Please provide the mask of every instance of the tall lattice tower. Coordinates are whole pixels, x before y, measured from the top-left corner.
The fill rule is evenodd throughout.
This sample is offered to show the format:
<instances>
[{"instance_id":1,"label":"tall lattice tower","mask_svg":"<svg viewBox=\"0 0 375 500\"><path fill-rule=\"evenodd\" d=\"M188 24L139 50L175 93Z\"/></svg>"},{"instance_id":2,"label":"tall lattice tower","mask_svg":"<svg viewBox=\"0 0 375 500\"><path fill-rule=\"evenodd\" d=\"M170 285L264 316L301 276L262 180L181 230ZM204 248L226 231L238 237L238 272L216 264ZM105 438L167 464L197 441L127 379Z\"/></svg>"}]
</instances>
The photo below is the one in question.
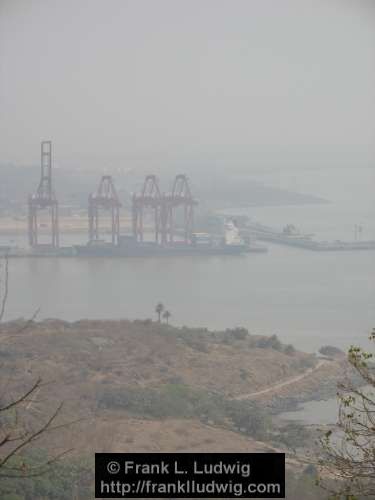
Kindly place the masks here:
<instances>
[{"instance_id":1,"label":"tall lattice tower","mask_svg":"<svg viewBox=\"0 0 375 500\"><path fill-rule=\"evenodd\" d=\"M51 246L55 248L59 248L59 235L58 212L58 202L53 189L52 180L52 141L41 141L41 178L36 192L28 197L28 233L30 246L34 247L38 246L38 214L39 210L48 209L51 221Z\"/></svg>"},{"instance_id":2,"label":"tall lattice tower","mask_svg":"<svg viewBox=\"0 0 375 500\"><path fill-rule=\"evenodd\" d=\"M101 208L110 212L111 224L111 232L112 244L116 245L119 243L120 231L120 209L121 205L111 176L106 175L101 178L97 191L89 196L88 210L89 222L89 241L91 242L99 239L99 209Z\"/></svg>"}]
</instances>

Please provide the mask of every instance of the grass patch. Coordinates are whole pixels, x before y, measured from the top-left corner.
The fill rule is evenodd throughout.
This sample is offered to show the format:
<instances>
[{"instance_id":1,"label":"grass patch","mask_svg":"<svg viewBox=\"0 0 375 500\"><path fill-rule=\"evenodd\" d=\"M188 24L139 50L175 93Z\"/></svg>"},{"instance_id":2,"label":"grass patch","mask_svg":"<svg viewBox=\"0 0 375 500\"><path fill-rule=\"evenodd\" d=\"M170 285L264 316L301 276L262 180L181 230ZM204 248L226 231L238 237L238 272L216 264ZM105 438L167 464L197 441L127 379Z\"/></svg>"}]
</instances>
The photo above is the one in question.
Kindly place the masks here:
<instances>
[{"instance_id":1,"label":"grass patch","mask_svg":"<svg viewBox=\"0 0 375 500\"><path fill-rule=\"evenodd\" d=\"M109 409L123 409L134 415L145 418L165 418L169 417L180 418L197 418L204 423L220 424L228 426L232 429L263 440L267 436L270 425L270 420L254 402L229 400L218 394L202 390L195 389L183 384L166 384L157 389L132 387L103 389L98 396L98 407Z\"/></svg>"}]
</instances>

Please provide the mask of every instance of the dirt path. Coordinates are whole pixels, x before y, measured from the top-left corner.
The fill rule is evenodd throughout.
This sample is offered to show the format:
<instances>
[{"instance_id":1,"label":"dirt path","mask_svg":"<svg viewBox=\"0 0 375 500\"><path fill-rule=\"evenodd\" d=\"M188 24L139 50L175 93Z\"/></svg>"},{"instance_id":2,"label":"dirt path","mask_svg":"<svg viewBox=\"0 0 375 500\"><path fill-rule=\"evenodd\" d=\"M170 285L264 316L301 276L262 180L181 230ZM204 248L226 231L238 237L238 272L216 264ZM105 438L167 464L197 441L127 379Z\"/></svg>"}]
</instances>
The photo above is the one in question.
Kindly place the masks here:
<instances>
[{"instance_id":1,"label":"dirt path","mask_svg":"<svg viewBox=\"0 0 375 500\"><path fill-rule=\"evenodd\" d=\"M307 377L314 372L330 361L324 360L320 360L316 365L316 366L305 371L304 373L284 381L269 387L256 392L246 394L238 395L232 399L239 400L244 400L249 399L275 391L292 384L300 381Z\"/></svg>"}]
</instances>

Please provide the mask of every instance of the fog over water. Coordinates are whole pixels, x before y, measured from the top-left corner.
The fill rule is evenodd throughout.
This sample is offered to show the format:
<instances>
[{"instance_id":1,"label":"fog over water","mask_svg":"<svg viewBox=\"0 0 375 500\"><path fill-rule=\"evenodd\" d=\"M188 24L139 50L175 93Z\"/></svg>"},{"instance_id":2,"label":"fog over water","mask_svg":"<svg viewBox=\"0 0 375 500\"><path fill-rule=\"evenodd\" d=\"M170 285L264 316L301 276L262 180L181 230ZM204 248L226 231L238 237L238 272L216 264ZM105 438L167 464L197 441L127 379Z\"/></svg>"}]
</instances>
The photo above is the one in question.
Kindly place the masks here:
<instances>
[{"instance_id":1,"label":"fog over water","mask_svg":"<svg viewBox=\"0 0 375 500\"><path fill-rule=\"evenodd\" d=\"M375 0L0 0L0 310L0 478L0 498L92 499L95 476L88 468L95 451L140 452L134 472L148 491L171 494L196 489L190 473L178 485L163 463L159 479L142 468L142 454L158 452L210 452L210 464L236 460L236 449L252 467L251 486L234 474L207 477L206 490L238 493L238 486L264 495L282 490L282 469L266 468L279 477L258 477L257 455L266 450L269 459L286 451L286 498L321 500L336 487L355 498L368 468L372 429L361 410L360 396L347 407L350 438L368 427L366 444L359 437L360 453L352 455L353 482L345 450L351 451L355 440L343 441L332 470L316 468L319 454L327 466L330 454L315 442L341 415L337 395L348 378L360 387L345 356L352 345L374 353L369 337L375 326ZM96 474L97 497L134 486L109 477L118 464L109 457L101 478ZM265 237L255 222L275 230L290 246L259 240L251 231ZM313 238L312 250L295 245L300 234ZM333 443L339 443L343 427L332 432ZM59 320L79 323L60 328ZM362 363L358 371L372 370ZM356 425L356 405L361 413ZM363 386L364 395L374 396ZM105 320L88 324L83 320Z\"/></svg>"},{"instance_id":2,"label":"fog over water","mask_svg":"<svg viewBox=\"0 0 375 500\"><path fill-rule=\"evenodd\" d=\"M264 185L324 197L329 204L296 206L237 208L234 201L232 213L245 213L261 222L281 229L288 222L323 240L353 240L355 223L363 226L362 239L375 239L374 175L375 161L375 7L372 1L331 0L237 1L214 0L102 1L1 1L0 8L0 163L38 165L40 139L53 139L54 166L112 172L121 167L144 173L180 172L188 169L194 182L199 184L199 173L222 172L229 177L239 172ZM375 323L374 252L316 253L269 244L269 254L238 257L217 257L79 260L75 259L12 260L11 265L11 291L7 317L27 316L41 306L40 317L81 318L152 317L156 301L162 300L173 314L171 323L221 328L244 325L253 333L278 334L282 340L311 351L328 342L345 348L364 339ZM80 237L61 235L62 244L78 243Z\"/></svg>"},{"instance_id":3,"label":"fog over water","mask_svg":"<svg viewBox=\"0 0 375 500\"><path fill-rule=\"evenodd\" d=\"M2 161L30 163L38 160L38 145L41 139L53 138L59 164L98 168L121 166L154 168L194 164L199 168L220 167L230 171L237 166L312 168L373 165L375 126L375 57L375 7L373 1L331 0L252 0L194 0L184 1L112 0L52 1L2 0L0 4L0 146Z\"/></svg>"},{"instance_id":4,"label":"fog over water","mask_svg":"<svg viewBox=\"0 0 375 500\"><path fill-rule=\"evenodd\" d=\"M269 244L269 254L251 254L246 256L118 259L46 259L12 260L11 265L11 290L8 313L10 317L30 315L35 308L41 307L40 317L57 317L74 320L85 317L96 318L139 318L154 317L154 305L161 299L172 312L172 323L179 325L207 326L214 329L244 325L253 333L278 334L283 341L292 343L301 349L314 350L324 344L332 344L346 349L351 343L366 343L367 336L375 322L375 288L374 269L375 251L322 253ZM315 232L319 239L354 239L354 223L364 224L363 239L375 238L375 209L372 194L373 171L369 168L354 172L347 169L333 192L323 188L320 193L333 200L330 204L280 207L255 207L242 210L262 222L281 227L287 223L293 223L306 232ZM350 177L356 180L351 191L347 189ZM77 236L70 235L68 242L77 241ZM326 170L325 177L331 186L335 179L328 179ZM336 178L336 171L330 170L332 176ZM348 204L348 196L352 196L352 203Z\"/></svg>"}]
</instances>

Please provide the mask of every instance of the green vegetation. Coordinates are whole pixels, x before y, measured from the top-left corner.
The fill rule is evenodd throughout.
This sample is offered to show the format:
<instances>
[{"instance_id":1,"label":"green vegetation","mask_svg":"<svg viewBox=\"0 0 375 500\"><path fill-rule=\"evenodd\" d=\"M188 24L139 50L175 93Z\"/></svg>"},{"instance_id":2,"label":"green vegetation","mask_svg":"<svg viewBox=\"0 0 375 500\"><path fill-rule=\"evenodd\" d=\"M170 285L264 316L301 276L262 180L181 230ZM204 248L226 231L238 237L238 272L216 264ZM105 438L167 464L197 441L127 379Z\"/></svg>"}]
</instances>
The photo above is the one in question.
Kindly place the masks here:
<instances>
[{"instance_id":1,"label":"green vegetation","mask_svg":"<svg viewBox=\"0 0 375 500\"><path fill-rule=\"evenodd\" d=\"M163 303L160 302L156 305L155 310L155 311L158 316L158 321L160 324L161 320L161 315L164 310L164 306Z\"/></svg>"},{"instance_id":2,"label":"green vegetation","mask_svg":"<svg viewBox=\"0 0 375 500\"><path fill-rule=\"evenodd\" d=\"M242 327L237 327L233 329L226 329L225 334L226 332L226 339L228 339L232 338L236 340L242 340L246 339L249 335L249 333L247 329Z\"/></svg>"},{"instance_id":3,"label":"green vegetation","mask_svg":"<svg viewBox=\"0 0 375 500\"><path fill-rule=\"evenodd\" d=\"M284 350L285 354L290 355L294 355L296 351L293 345L291 344L289 344L285 346Z\"/></svg>"},{"instance_id":4,"label":"green vegetation","mask_svg":"<svg viewBox=\"0 0 375 500\"><path fill-rule=\"evenodd\" d=\"M309 447L314 440L313 432L305 426L296 422L290 422L281 428L275 438L276 443L284 445L289 448L294 449L301 448L305 446Z\"/></svg>"},{"instance_id":5,"label":"green vegetation","mask_svg":"<svg viewBox=\"0 0 375 500\"><path fill-rule=\"evenodd\" d=\"M344 352L340 349L334 346L326 345L327 346L323 346L319 349L319 353L326 356L332 357L339 356L343 356L344 354Z\"/></svg>"},{"instance_id":6,"label":"green vegetation","mask_svg":"<svg viewBox=\"0 0 375 500\"><path fill-rule=\"evenodd\" d=\"M0 482L0 498L3 500L72 500L73 498L90 499L94 497L93 486L93 472L94 468L93 464L85 460L77 460L69 459L61 460L50 466L39 475L30 475L27 471L36 469L39 464L48 462L48 458L42 450L33 450L33 453L29 452L26 456L16 457L12 460L12 465L19 471L21 463L24 474L18 473L16 477L3 477Z\"/></svg>"},{"instance_id":7,"label":"green vegetation","mask_svg":"<svg viewBox=\"0 0 375 500\"><path fill-rule=\"evenodd\" d=\"M283 349L283 345L276 335L273 335L269 337L262 337L258 340L255 343L255 347L262 348L271 348L278 351L282 351Z\"/></svg>"},{"instance_id":8,"label":"green vegetation","mask_svg":"<svg viewBox=\"0 0 375 500\"><path fill-rule=\"evenodd\" d=\"M252 402L229 400L220 395L202 390L197 390L181 384L167 384L157 389L129 387L103 390L98 397L98 404L100 408L124 409L133 414L141 417L162 418L170 417L179 418L199 418L202 422L228 426L233 429L260 439L266 439L270 425L270 421L262 410Z\"/></svg>"},{"instance_id":9,"label":"green vegetation","mask_svg":"<svg viewBox=\"0 0 375 500\"><path fill-rule=\"evenodd\" d=\"M367 352L360 347L352 346L348 352L348 360L354 370L354 374L351 379L345 380L339 387L338 399L340 403L337 428L333 431L329 430L321 439L323 457L318 461L322 468L321 482L332 494L334 499L341 499L356 500L362 496L368 498L375 498L375 374L374 353ZM334 477L338 480L334 486L324 484L327 476ZM375 343L375 328L369 338ZM362 379L359 385L355 377Z\"/></svg>"},{"instance_id":10,"label":"green vegetation","mask_svg":"<svg viewBox=\"0 0 375 500\"><path fill-rule=\"evenodd\" d=\"M167 326L169 323L169 318L171 317L171 313L167 310L165 310L162 315L163 319L165 319Z\"/></svg>"},{"instance_id":11,"label":"green vegetation","mask_svg":"<svg viewBox=\"0 0 375 500\"><path fill-rule=\"evenodd\" d=\"M85 500L92 500L94 495L93 464L83 460L67 461L63 460L57 463L44 474L38 477L21 477L16 480L4 479L0 482L0 500L70 500L74 499ZM306 467L304 472L286 471L286 478L287 500L321 500L326 498L320 487L316 486L316 471L314 467ZM46 458L40 450L27 457L26 461L32 465L34 460L45 460Z\"/></svg>"},{"instance_id":12,"label":"green vegetation","mask_svg":"<svg viewBox=\"0 0 375 500\"><path fill-rule=\"evenodd\" d=\"M209 343L223 343L229 345L236 345L238 342L250 349L258 348L263 349L272 349L285 354L292 356L296 353L294 346L290 344L284 345L275 334L270 336L257 336L250 334L246 328L240 326L233 328L228 328L223 331L210 331L206 328L193 328L184 326L181 328L175 328L173 330L163 330L163 325L160 325L160 334L172 335L176 338L182 339L184 343L194 349L207 352ZM149 322L142 324L147 324L154 329L156 324ZM311 366L314 364L312 356L310 360Z\"/></svg>"},{"instance_id":13,"label":"green vegetation","mask_svg":"<svg viewBox=\"0 0 375 500\"><path fill-rule=\"evenodd\" d=\"M161 322L161 318L163 318L168 326L169 322L169 320L172 315L170 311L167 310L162 302L158 302L155 308L155 311L158 317L158 321L159 325Z\"/></svg>"},{"instance_id":14,"label":"green vegetation","mask_svg":"<svg viewBox=\"0 0 375 500\"><path fill-rule=\"evenodd\" d=\"M302 473L296 473L289 470L286 471L286 491L288 500L322 500L326 498L326 496L320 487L316 483L316 474L314 469L312 469L308 466Z\"/></svg>"}]
</instances>

